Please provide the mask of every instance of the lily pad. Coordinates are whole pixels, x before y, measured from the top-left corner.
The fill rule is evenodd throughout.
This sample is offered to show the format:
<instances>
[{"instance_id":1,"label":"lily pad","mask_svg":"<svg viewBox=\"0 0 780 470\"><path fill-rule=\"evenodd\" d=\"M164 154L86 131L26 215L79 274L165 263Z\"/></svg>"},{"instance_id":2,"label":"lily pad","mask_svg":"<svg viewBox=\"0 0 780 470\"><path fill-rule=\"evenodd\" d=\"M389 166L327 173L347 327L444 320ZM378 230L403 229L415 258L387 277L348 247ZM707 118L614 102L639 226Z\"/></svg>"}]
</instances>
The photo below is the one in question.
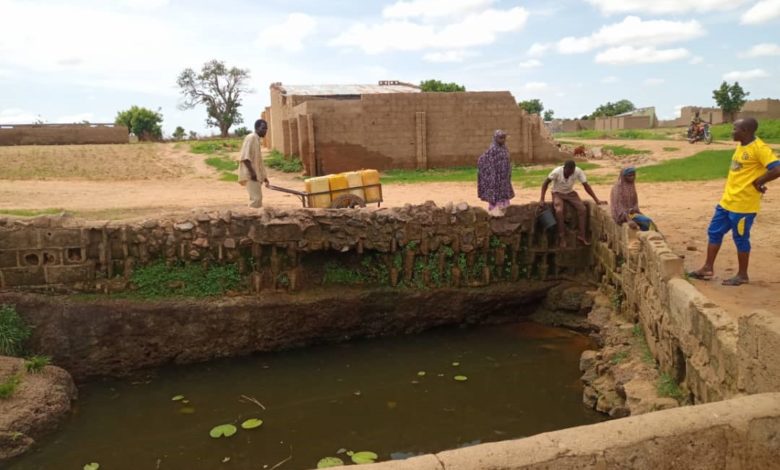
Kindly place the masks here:
<instances>
[{"instance_id":1,"label":"lily pad","mask_svg":"<svg viewBox=\"0 0 780 470\"><path fill-rule=\"evenodd\" d=\"M325 457L320 460L317 465L317 469L335 467L344 465L343 460L337 457Z\"/></svg>"},{"instance_id":2,"label":"lily pad","mask_svg":"<svg viewBox=\"0 0 780 470\"><path fill-rule=\"evenodd\" d=\"M457 367L461 364L458 362L452 362L452 366Z\"/></svg>"},{"instance_id":3,"label":"lily pad","mask_svg":"<svg viewBox=\"0 0 780 470\"><path fill-rule=\"evenodd\" d=\"M230 437L234 435L237 431L237 429L234 425L230 424L223 424L213 427L209 433L212 438Z\"/></svg>"},{"instance_id":4,"label":"lily pad","mask_svg":"<svg viewBox=\"0 0 780 470\"><path fill-rule=\"evenodd\" d=\"M83 466L83 470L98 470L100 466L99 463L95 462L91 462L93 463L86 464Z\"/></svg>"},{"instance_id":5,"label":"lily pad","mask_svg":"<svg viewBox=\"0 0 780 470\"><path fill-rule=\"evenodd\" d=\"M194 414L195 412L195 408L186 406L188 407L181 407L183 408L179 409L179 413L184 414Z\"/></svg>"},{"instance_id":6,"label":"lily pad","mask_svg":"<svg viewBox=\"0 0 780 470\"><path fill-rule=\"evenodd\" d=\"M190 403L190 401L186 399L182 400L181 399L182 404L186 405Z\"/></svg>"},{"instance_id":7,"label":"lily pad","mask_svg":"<svg viewBox=\"0 0 780 470\"><path fill-rule=\"evenodd\" d=\"M263 421L259 419L253 418L244 421L240 426L244 429L254 429L262 425Z\"/></svg>"},{"instance_id":8,"label":"lily pad","mask_svg":"<svg viewBox=\"0 0 780 470\"><path fill-rule=\"evenodd\" d=\"M422 377L426 375L426 372L424 371L420 371L416 374L421 377Z\"/></svg>"},{"instance_id":9,"label":"lily pad","mask_svg":"<svg viewBox=\"0 0 780 470\"><path fill-rule=\"evenodd\" d=\"M176 395L171 398L172 401L179 401L184 399L184 395Z\"/></svg>"},{"instance_id":10,"label":"lily pad","mask_svg":"<svg viewBox=\"0 0 780 470\"><path fill-rule=\"evenodd\" d=\"M367 464L374 463L378 456L376 453L369 451L359 451L361 452L356 452L351 455L351 460L356 464Z\"/></svg>"},{"instance_id":11,"label":"lily pad","mask_svg":"<svg viewBox=\"0 0 780 470\"><path fill-rule=\"evenodd\" d=\"M463 382L468 380L468 377L463 375L456 375L455 377L454 375L454 380Z\"/></svg>"},{"instance_id":12,"label":"lily pad","mask_svg":"<svg viewBox=\"0 0 780 470\"><path fill-rule=\"evenodd\" d=\"M339 448L341 449L337 450L336 454L340 454L348 452L347 451L347 449L343 448Z\"/></svg>"}]
</instances>

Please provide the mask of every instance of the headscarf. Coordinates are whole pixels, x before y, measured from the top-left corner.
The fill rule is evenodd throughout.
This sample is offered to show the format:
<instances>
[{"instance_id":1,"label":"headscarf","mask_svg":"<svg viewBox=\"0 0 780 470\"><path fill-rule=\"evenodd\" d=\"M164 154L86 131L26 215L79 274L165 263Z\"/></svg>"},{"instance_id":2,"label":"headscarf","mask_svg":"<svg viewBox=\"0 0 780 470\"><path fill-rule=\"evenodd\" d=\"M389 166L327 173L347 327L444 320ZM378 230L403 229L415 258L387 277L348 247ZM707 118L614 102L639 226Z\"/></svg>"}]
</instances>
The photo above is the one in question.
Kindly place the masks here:
<instances>
[{"instance_id":1,"label":"headscarf","mask_svg":"<svg viewBox=\"0 0 780 470\"><path fill-rule=\"evenodd\" d=\"M621 170L616 183L613 187L611 193L610 207L613 219L618 224L626 223L629 219L628 215L630 211L639 212L638 201L638 197L634 183L625 181L625 176L631 174L635 174L637 170L633 167L626 167Z\"/></svg>"},{"instance_id":2,"label":"headscarf","mask_svg":"<svg viewBox=\"0 0 780 470\"><path fill-rule=\"evenodd\" d=\"M494 204L500 201L505 201L513 198L515 194L511 182L511 162L509 152L506 146L498 143L498 138L507 135L503 130L496 130L494 134L492 145L478 158L478 195L481 200Z\"/></svg>"}]
</instances>

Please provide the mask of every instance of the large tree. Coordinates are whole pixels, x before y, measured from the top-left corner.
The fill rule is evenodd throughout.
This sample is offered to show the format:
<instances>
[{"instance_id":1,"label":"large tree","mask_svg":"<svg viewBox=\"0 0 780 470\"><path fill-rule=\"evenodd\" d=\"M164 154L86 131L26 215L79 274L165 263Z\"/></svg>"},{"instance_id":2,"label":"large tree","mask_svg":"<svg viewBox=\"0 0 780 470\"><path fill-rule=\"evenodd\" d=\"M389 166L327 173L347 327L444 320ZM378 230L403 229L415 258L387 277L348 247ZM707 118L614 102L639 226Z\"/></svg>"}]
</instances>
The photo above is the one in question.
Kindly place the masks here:
<instances>
[{"instance_id":1,"label":"large tree","mask_svg":"<svg viewBox=\"0 0 780 470\"><path fill-rule=\"evenodd\" d=\"M234 67L228 68L222 61L212 60L203 65L200 73L198 74L190 68L185 69L178 77L177 82L185 101L180 105L180 109L191 109L200 104L206 105L208 116L205 123L211 127L218 127L222 137L228 137L230 128L234 125L242 123L243 119L238 109L241 105L242 95L251 91L246 84L249 78L249 70Z\"/></svg>"},{"instance_id":2,"label":"large tree","mask_svg":"<svg viewBox=\"0 0 780 470\"><path fill-rule=\"evenodd\" d=\"M149 109L133 105L129 110L118 112L115 120L115 124L124 125L141 140L158 140L162 138L162 132L161 125L163 117L159 110L156 112Z\"/></svg>"},{"instance_id":3,"label":"large tree","mask_svg":"<svg viewBox=\"0 0 780 470\"><path fill-rule=\"evenodd\" d=\"M747 101L746 97L751 93L745 91L736 80L733 85L729 85L726 81L723 81L720 87L713 91L713 98L723 112L724 116L729 122L733 121L734 117L742 108Z\"/></svg>"},{"instance_id":4,"label":"large tree","mask_svg":"<svg viewBox=\"0 0 780 470\"><path fill-rule=\"evenodd\" d=\"M543 103L538 99L529 99L531 100L526 100L518 102L518 106L523 109L530 114L541 114L544 109Z\"/></svg>"},{"instance_id":5,"label":"large tree","mask_svg":"<svg viewBox=\"0 0 780 470\"><path fill-rule=\"evenodd\" d=\"M433 79L421 81L420 86L421 91L426 92L462 92L466 91L465 86L459 85L453 82L447 83Z\"/></svg>"},{"instance_id":6,"label":"large tree","mask_svg":"<svg viewBox=\"0 0 780 470\"><path fill-rule=\"evenodd\" d=\"M635 110L636 108L632 102L626 99L622 99L614 103L608 102L597 107L590 116L591 119L598 117L609 117L614 116Z\"/></svg>"}]
</instances>

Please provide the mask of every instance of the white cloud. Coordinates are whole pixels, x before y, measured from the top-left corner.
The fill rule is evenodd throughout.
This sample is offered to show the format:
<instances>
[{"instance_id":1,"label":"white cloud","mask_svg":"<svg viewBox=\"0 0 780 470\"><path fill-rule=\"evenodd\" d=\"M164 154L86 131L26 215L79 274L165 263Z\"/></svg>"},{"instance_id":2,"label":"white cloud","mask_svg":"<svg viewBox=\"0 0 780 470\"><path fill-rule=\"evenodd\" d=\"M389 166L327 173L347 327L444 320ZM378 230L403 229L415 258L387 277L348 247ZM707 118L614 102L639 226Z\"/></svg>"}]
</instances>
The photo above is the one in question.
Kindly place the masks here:
<instances>
[{"instance_id":1,"label":"white cloud","mask_svg":"<svg viewBox=\"0 0 780 470\"><path fill-rule=\"evenodd\" d=\"M167 6L170 0L120 0L119 3L123 5L133 9L148 10L155 10Z\"/></svg>"},{"instance_id":2,"label":"white cloud","mask_svg":"<svg viewBox=\"0 0 780 470\"><path fill-rule=\"evenodd\" d=\"M383 17L393 19L405 19L417 17L431 18L462 15L471 11L483 9L494 3L494 0L413 0L409 1L399 1L383 9L382 13Z\"/></svg>"},{"instance_id":3,"label":"white cloud","mask_svg":"<svg viewBox=\"0 0 780 470\"><path fill-rule=\"evenodd\" d=\"M542 62L536 59L532 59L525 61L521 62L518 64L520 68L526 69L535 68L542 66Z\"/></svg>"},{"instance_id":4,"label":"white cloud","mask_svg":"<svg viewBox=\"0 0 780 470\"><path fill-rule=\"evenodd\" d=\"M549 44L535 43L527 50L527 55L534 57L540 57L546 53L546 52L553 46Z\"/></svg>"},{"instance_id":5,"label":"white cloud","mask_svg":"<svg viewBox=\"0 0 780 470\"><path fill-rule=\"evenodd\" d=\"M490 9L477 13L470 14L456 22L441 27L430 24L420 24L405 20L400 21L392 20L378 24L357 23L331 41L330 46L358 47L368 54L374 54L392 51L414 51L428 49L444 49L453 50L495 43L498 34L521 30L527 21L528 13L524 8L516 7L509 10L498 10Z\"/></svg>"},{"instance_id":6,"label":"white cloud","mask_svg":"<svg viewBox=\"0 0 780 470\"><path fill-rule=\"evenodd\" d=\"M721 11L732 10L746 2L746 0L654 0L650 1L646 0L587 0L587 2L600 10L603 14L611 14L635 12L654 14L676 14L692 12L698 12Z\"/></svg>"},{"instance_id":7,"label":"white cloud","mask_svg":"<svg viewBox=\"0 0 780 470\"><path fill-rule=\"evenodd\" d=\"M772 43L761 43L753 46L744 56L747 57L754 57L771 56L780 55L780 45Z\"/></svg>"},{"instance_id":8,"label":"white cloud","mask_svg":"<svg viewBox=\"0 0 780 470\"><path fill-rule=\"evenodd\" d=\"M601 79L601 83L606 84L612 84L617 83L621 80L617 77L615 76L608 76Z\"/></svg>"},{"instance_id":9,"label":"white cloud","mask_svg":"<svg viewBox=\"0 0 780 470\"><path fill-rule=\"evenodd\" d=\"M77 114L60 116L53 121L56 123L80 123L84 121L95 122L94 118L94 114L90 112L83 113L79 113Z\"/></svg>"},{"instance_id":10,"label":"white cloud","mask_svg":"<svg viewBox=\"0 0 780 470\"><path fill-rule=\"evenodd\" d=\"M535 92L548 90L551 87L545 82L528 82L522 86L522 89L527 92Z\"/></svg>"},{"instance_id":11,"label":"white cloud","mask_svg":"<svg viewBox=\"0 0 780 470\"><path fill-rule=\"evenodd\" d=\"M564 54L584 53L603 46L632 46L641 47L656 46L694 39L705 34L705 30L698 21L694 20L683 22L678 21L656 20L643 21L640 17L628 16L620 22L601 27L597 32L585 37L565 37L558 41L556 45L557 51Z\"/></svg>"},{"instance_id":12,"label":"white cloud","mask_svg":"<svg viewBox=\"0 0 780 470\"><path fill-rule=\"evenodd\" d=\"M657 86L661 85L666 82L665 81L664 79L658 78L649 78L644 80L643 84L647 86Z\"/></svg>"},{"instance_id":13,"label":"white cloud","mask_svg":"<svg viewBox=\"0 0 780 470\"><path fill-rule=\"evenodd\" d=\"M690 55L689 51L683 48L669 49L657 49L650 47L644 47L638 48L630 46L623 46L608 49L596 55L595 62L600 63L616 65L634 64L655 63L666 62L683 59Z\"/></svg>"},{"instance_id":14,"label":"white cloud","mask_svg":"<svg viewBox=\"0 0 780 470\"><path fill-rule=\"evenodd\" d=\"M277 47L287 51L302 51L304 40L315 32L317 28L317 23L316 19L306 14L300 13L291 13L283 22L266 27L264 27L256 42L257 47Z\"/></svg>"},{"instance_id":15,"label":"white cloud","mask_svg":"<svg viewBox=\"0 0 780 470\"><path fill-rule=\"evenodd\" d=\"M451 51L433 52L425 54L423 58L426 61L436 63L452 63L463 62L466 58L476 55L473 53L468 51L458 50L453 50Z\"/></svg>"},{"instance_id":16,"label":"white cloud","mask_svg":"<svg viewBox=\"0 0 780 470\"><path fill-rule=\"evenodd\" d=\"M734 80L736 81L743 80L741 81L761 78L765 78L770 76L765 70L758 68L760 69L754 69L743 71L732 71L727 73L723 75L723 80Z\"/></svg>"},{"instance_id":17,"label":"white cloud","mask_svg":"<svg viewBox=\"0 0 780 470\"><path fill-rule=\"evenodd\" d=\"M761 0L748 10L741 15L741 24L758 24L765 23L780 17L780 0Z\"/></svg>"},{"instance_id":18,"label":"white cloud","mask_svg":"<svg viewBox=\"0 0 780 470\"><path fill-rule=\"evenodd\" d=\"M704 60L701 56L694 56L689 60L689 64L695 65L698 64L702 63Z\"/></svg>"},{"instance_id":19,"label":"white cloud","mask_svg":"<svg viewBox=\"0 0 780 470\"><path fill-rule=\"evenodd\" d=\"M29 111L18 108L7 108L0 111L0 124L29 124L41 120L43 120L40 115L37 115Z\"/></svg>"}]
</instances>

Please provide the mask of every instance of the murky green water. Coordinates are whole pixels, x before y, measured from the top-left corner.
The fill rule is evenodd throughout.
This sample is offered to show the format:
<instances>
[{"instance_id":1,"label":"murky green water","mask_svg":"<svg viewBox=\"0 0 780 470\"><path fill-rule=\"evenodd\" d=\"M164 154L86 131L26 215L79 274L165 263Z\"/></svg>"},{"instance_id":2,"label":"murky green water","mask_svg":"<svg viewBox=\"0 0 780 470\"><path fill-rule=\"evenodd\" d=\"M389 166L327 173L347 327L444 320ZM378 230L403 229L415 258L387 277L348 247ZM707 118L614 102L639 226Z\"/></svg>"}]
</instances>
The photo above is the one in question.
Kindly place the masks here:
<instances>
[{"instance_id":1,"label":"murky green water","mask_svg":"<svg viewBox=\"0 0 780 470\"><path fill-rule=\"evenodd\" d=\"M321 457L335 456L340 449L375 452L384 460L524 436L602 420L600 416L582 405L578 366L579 353L590 345L586 337L567 331L526 323L465 329L443 329L416 336L361 341L160 370L138 380L93 382L82 387L73 418L35 451L11 463L10 469L82 469L87 462L99 462L101 470L178 469L268 469L291 456L279 469L314 468ZM255 430L240 430L230 438L213 439L208 435L213 426L226 423L239 424L249 418L261 418L265 423ZM464 375L468 380L458 383L453 376ZM184 395L184 401L171 401L175 395ZM241 396L256 399L265 409Z\"/></svg>"}]
</instances>

